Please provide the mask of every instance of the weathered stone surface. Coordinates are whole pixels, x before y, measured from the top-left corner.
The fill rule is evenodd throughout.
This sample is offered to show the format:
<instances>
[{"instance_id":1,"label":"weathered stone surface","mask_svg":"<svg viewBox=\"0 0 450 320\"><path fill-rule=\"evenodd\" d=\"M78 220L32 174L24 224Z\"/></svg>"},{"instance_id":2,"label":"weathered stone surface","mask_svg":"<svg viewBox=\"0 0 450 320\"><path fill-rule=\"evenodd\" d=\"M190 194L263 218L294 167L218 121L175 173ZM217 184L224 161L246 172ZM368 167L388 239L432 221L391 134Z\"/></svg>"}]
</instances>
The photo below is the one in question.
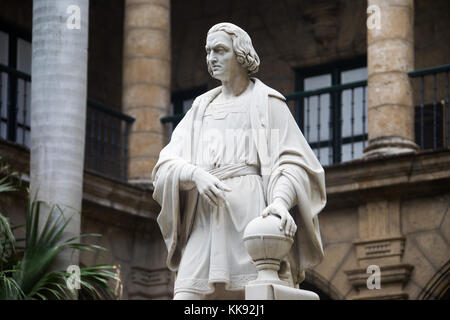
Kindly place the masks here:
<instances>
[{"instance_id":1,"label":"weathered stone surface","mask_svg":"<svg viewBox=\"0 0 450 320\"><path fill-rule=\"evenodd\" d=\"M418 234L412 236L413 240L416 244L418 248L420 248L421 252L425 254L428 260L434 265L435 269L439 269L449 260L450 254L450 247L448 244L438 232L434 231L430 231L426 232L422 232Z\"/></svg>"},{"instance_id":2,"label":"weathered stone surface","mask_svg":"<svg viewBox=\"0 0 450 320\"><path fill-rule=\"evenodd\" d=\"M422 287L418 285L413 281L415 280L410 280L405 284L404 291L408 293L409 299L413 300L417 300L418 297L422 289Z\"/></svg>"},{"instance_id":3,"label":"weathered stone surface","mask_svg":"<svg viewBox=\"0 0 450 320\"><path fill-rule=\"evenodd\" d=\"M137 157L150 156L150 157L157 156L162 148L166 144L165 136L159 133L146 131L135 131L130 134L129 153L129 157L133 159L133 158Z\"/></svg>"},{"instance_id":4,"label":"weathered stone surface","mask_svg":"<svg viewBox=\"0 0 450 320\"><path fill-rule=\"evenodd\" d=\"M156 166L157 158L149 157L142 158L135 158L130 161L129 168L128 172L129 174L129 180L132 181L145 180L143 181L150 182L151 180L151 173L155 164ZM130 164L134 164L131 166Z\"/></svg>"},{"instance_id":5,"label":"weathered stone surface","mask_svg":"<svg viewBox=\"0 0 450 320\"><path fill-rule=\"evenodd\" d=\"M372 75L376 73L389 72L393 72L397 71L402 72L407 72L413 70L414 66L414 48L407 42L396 39L387 39L378 41L368 46L368 74Z\"/></svg>"},{"instance_id":6,"label":"weathered stone surface","mask_svg":"<svg viewBox=\"0 0 450 320\"><path fill-rule=\"evenodd\" d=\"M131 57L147 57L165 59L170 59L170 43L167 39L167 33L158 30L150 29L146 29L141 28L128 30L126 32L124 44L124 55L126 58Z\"/></svg>"},{"instance_id":7,"label":"weathered stone surface","mask_svg":"<svg viewBox=\"0 0 450 320\"><path fill-rule=\"evenodd\" d=\"M318 273L326 279L331 279L336 273L337 269L346 257L354 249L351 242L341 243L329 244L324 247L324 252L325 256L321 263L314 268L314 271Z\"/></svg>"},{"instance_id":8,"label":"weathered stone surface","mask_svg":"<svg viewBox=\"0 0 450 320\"><path fill-rule=\"evenodd\" d=\"M115 259L124 261L130 263L132 259L133 247L134 245L132 232L128 232L128 231L121 228L110 226L108 229L108 234L107 234L112 253Z\"/></svg>"},{"instance_id":9,"label":"weathered stone surface","mask_svg":"<svg viewBox=\"0 0 450 320\"><path fill-rule=\"evenodd\" d=\"M358 210L359 224L359 235L360 239L382 239L382 238L399 236L401 234L400 225L400 202L396 198L391 200L377 200L371 201L364 205L360 206Z\"/></svg>"},{"instance_id":10,"label":"weathered stone surface","mask_svg":"<svg viewBox=\"0 0 450 320\"><path fill-rule=\"evenodd\" d=\"M407 239L406 243L405 250L403 258L403 262L410 264L414 266L414 268L411 275L411 279L417 284L422 287L424 287L435 273L437 271L420 250L416 246L413 241L408 241Z\"/></svg>"},{"instance_id":11,"label":"weathered stone surface","mask_svg":"<svg viewBox=\"0 0 450 320\"><path fill-rule=\"evenodd\" d=\"M123 102L127 109L123 111L126 111L134 108L149 107L154 107L164 109L168 109L168 105L167 105L170 101L170 89L158 85L144 84L133 84L135 85L130 85L124 88L123 97ZM137 122L140 119L136 119Z\"/></svg>"},{"instance_id":12,"label":"weathered stone surface","mask_svg":"<svg viewBox=\"0 0 450 320\"><path fill-rule=\"evenodd\" d=\"M160 119L161 117L169 115L168 112L163 109L157 108L135 108L128 110L128 114L136 118L136 120L133 125L134 132L149 131L160 133L164 134L165 125L161 123Z\"/></svg>"},{"instance_id":13,"label":"weathered stone surface","mask_svg":"<svg viewBox=\"0 0 450 320\"><path fill-rule=\"evenodd\" d=\"M129 7L136 4L147 4L145 5L151 4L156 5L160 5L164 7L169 8L170 6L170 0L126 0L126 4L125 2L126 7Z\"/></svg>"},{"instance_id":14,"label":"weathered stone surface","mask_svg":"<svg viewBox=\"0 0 450 320\"><path fill-rule=\"evenodd\" d=\"M149 84L160 85L166 87L168 87L170 83L170 61L158 59L148 58L137 58L127 59L124 63L124 86L140 83Z\"/></svg>"},{"instance_id":15,"label":"weathered stone surface","mask_svg":"<svg viewBox=\"0 0 450 320\"><path fill-rule=\"evenodd\" d=\"M439 230L440 230L441 235L444 237L448 244L449 242L450 244L450 217L449 210L447 209L444 215L444 217Z\"/></svg>"},{"instance_id":16,"label":"weathered stone surface","mask_svg":"<svg viewBox=\"0 0 450 320\"><path fill-rule=\"evenodd\" d=\"M126 8L125 23L125 28L154 28L163 30L164 32L170 28L170 12L167 7L159 5L152 4L151 1L141 2L140 5L129 6Z\"/></svg>"},{"instance_id":17,"label":"weathered stone surface","mask_svg":"<svg viewBox=\"0 0 450 320\"><path fill-rule=\"evenodd\" d=\"M95 233L100 234L105 234L106 229L102 223L86 217L82 220L81 229L81 234L93 234ZM96 264L97 260L98 252L82 251L80 254L80 263L85 266L92 266ZM88 243L98 245L100 245L101 241L101 237L89 237L83 239L82 243ZM89 212L82 213L86 216Z\"/></svg>"},{"instance_id":18,"label":"weathered stone surface","mask_svg":"<svg viewBox=\"0 0 450 320\"><path fill-rule=\"evenodd\" d=\"M338 210L328 211L325 209L319 216L319 220L321 228L322 240L325 245L333 243L351 241L354 239L358 238L358 221L357 208L347 208L343 210Z\"/></svg>"},{"instance_id":19,"label":"weathered stone surface","mask_svg":"<svg viewBox=\"0 0 450 320\"><path fill-rule=\"evenodd\" d=\"M365 157L379 156L400 153L414 149L412 144L410 148L403 144L396 145L393 140L390 146L373 144L372 140L382 137L397 136L414 141L414 111L412 107L412 93L410 81L406 72L411 70L414 64L413 51L414 3L409 0L386 1L382 0L368 0L368 6L375 5L380 11L373 13L380 15L380 27L367 28L368 58L368 99L369 113L368 117L369 147L365 152ZM400 106L406 106L403 110ZM373 110L374 106L378 109Z\"/></svg>"},{"instance_id":20,"label":"weathered stone surface","mask_svg":"<svg viewBox=\"0 0 450 320\"><path fill-rule=\"evenodd\" d=\"M367 41L369 45L379 40L389 38L394 39L402 39L412 43L413 39L413 9L410 7L384 5L380 5L381 11L381 29L374 28L367 31Z\"/></svg>"},{"instance_id":21,"label":"weathered stone surface","mask_svg":"<svg viewBox=\"0 0 450 320\"><path fill-rule=\"evenodd\" d=\"M332 279L329 280L332 282L334 287L344 296L349 293L352 289L352 287L348 280L347 274L343 271L353 269L357 267L357 261L354 249L350 249L349 253L345 256L344 256L335 272L335 273Z\"/></svg>"},{"instance_id":22,"label":"weathered stone surface","mask_svg":"<svg viewBox=\"0 0 450 320\"><path fill-rule=\"evenodd\" d=\"M112 248L112 245L110 241L111 240L109 236L109 227L105 228L100 239L99 246L100 246L106 249L106 251L100 251L97 253L95 263L98 264L114 264L115 262L114 256Z\"/></svg>"},{"instance_id":23,"label":"weathered stone surface","mask_svg":"<svg viewBox=\"0 0 450 320\"><path fill-rule=\"evenodd\" d=\"M412 199L403 202L401 211L403 233L406 235L423 230L423 231L437 229L440 225L445 215L447 215L450 198L447 194L444 196L440 196L428 198L423 197Z\"/></svg>"},{"instance_id":24,"label":"weathered stone surface","mask_svg":"<svg viewBox=\"0 0 450 320\"><path fill-rule=\"evenodd\" d=\"M369 88L368 93L368 97L369 109L383 105L389 104L394 105L399 105L412 106L412 94L410 85L410 81L406 73L394 72L387 72L385 73L369 75L368 84ZM393 110L391 117L395 116L395 112ZM369 126L371 120L369 116ZM409 111L413 112L413 108Z\"/></svg>"},{"instance_id":25,"label":"weathered stone surface","mask_svg":"<svg viewBox=\"0 0 450 320\"><path fill-rule=\"evenodd\" d=\"M369 108L368 115L371 120L369 122L369 139L385 136L399 136L410 140L414 140L414 130L413 123L414 125L413 109L412 107L400 105L387 105L374 108Z\"/></svg>"},{"instance_id":26,"label":"weathered stone surface","mask_svg":"<svg viewBox=\"0 0 450 320\"><path fill-rule=\"evenodd\" d=\"M149 168L144 168L141 161L147 157L151 158L161 150L167 140L168 129L164 128L159 121L160 115L166 114L170 112L171 51L170 22L170 0L129 0L125 3L124 40L123 86L123 108L135 117L136 121L133 126L129 141L130 148L129 165L130 178L135 182L141 180L149 182L150 177ZM160 138L156 140L150 133L148 140L143 132L147 131L161 132ZM162 110L167 110L164 114Z\"/></svg>"}]
</instances>

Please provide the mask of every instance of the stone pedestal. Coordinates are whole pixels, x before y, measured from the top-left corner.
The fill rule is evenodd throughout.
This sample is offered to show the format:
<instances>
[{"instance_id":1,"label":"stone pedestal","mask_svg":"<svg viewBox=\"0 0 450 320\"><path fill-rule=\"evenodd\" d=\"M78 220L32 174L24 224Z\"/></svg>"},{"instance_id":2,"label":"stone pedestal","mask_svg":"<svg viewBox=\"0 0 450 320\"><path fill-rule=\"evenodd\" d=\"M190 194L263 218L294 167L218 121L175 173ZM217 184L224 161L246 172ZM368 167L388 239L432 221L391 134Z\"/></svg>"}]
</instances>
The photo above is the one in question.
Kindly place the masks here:
<instances>
[{"instance_id":1,"label":"stone pedestal","mask_svg":"<svg viewBox=\"0 0 450 320\"><path fill-rule=\"evenodd\" d=\"M152 169L156 163L159 153L166 144L168 139L168 131L160 122L160 118L170 113L170 67L171 61L170 38L170 0L126 0L125 5L124 40L123 91L123 111L136 119L131 130L129 140L128 178L129 182L143 184L150 183Z\"/></svg>"},{"instance_id":2,"label":"stone pedestal","mask_svg":"<svg viewBox=\"0 0 450 320\"><path fill-rule=\"evenodd\" d=\"M284 232L279 229L280 219L272 215L265 217L258 217L251 221L247 226L244 232L244 244L251 257L256 265L258 273L257 279L250 282L245 288L245 300L319 300L318 295L313 292L289 287L287 282L280 280L278 273L281 261L288 253L293 243L293 239L284 235Z\"/></svg>"},{"instance_id":3,"label":"stone pedestal","mask_svg":"<svg viewBox=\"0 0 450 320\"><path fill-rule=\"evenodd\" d=\"M276 284L248 284L245 289L245 299L248 300L319 300L319 296L315 293L311 291L303 290L289 287L284 285Z\"/></svg>"},{"instance_id":4,"label":"stone pedestal","mask_svg":"<svg viewBox=\"0 0 450 320\"><path fill-rule=\"evenodd\" d=\"M376 5L379 9L380 19L379 27L367 29L368 75L368 130L369 142L363 157L372 157L416 151L418 147L414 142L414 109L411 84L407 72L414 69L414 52L413 31L414 5L413 0L398 0L394 1L380 0L368 0L368 6Z\"/></svg>"}]
</instances>

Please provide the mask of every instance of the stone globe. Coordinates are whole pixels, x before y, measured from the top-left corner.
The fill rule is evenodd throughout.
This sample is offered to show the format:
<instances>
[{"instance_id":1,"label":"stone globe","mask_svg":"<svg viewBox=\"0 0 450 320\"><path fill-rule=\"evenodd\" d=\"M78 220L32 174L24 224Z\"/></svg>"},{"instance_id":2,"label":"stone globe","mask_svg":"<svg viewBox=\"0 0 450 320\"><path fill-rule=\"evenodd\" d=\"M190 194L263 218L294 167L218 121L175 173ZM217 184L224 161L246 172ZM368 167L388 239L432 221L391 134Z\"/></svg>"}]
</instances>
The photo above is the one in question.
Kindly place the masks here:
<instances>
[{"instance_id":1,"label":"stone globe","mask_svg":"<svg viewBox=\"0 0 450 320\"><path fill-rule=\"evenodd\" d=\"M293 238L289 237L284 234L284 230L280 230L280 217L270 214L265 217L260 216L249 222L244 231L243 241L247 251L256 265L258 276L256 280L250 283L255 284L270 283L287 285L287 283L279 279L278 274L281 260L287 255L293 243Z\"/></svg>"}]
</instances>

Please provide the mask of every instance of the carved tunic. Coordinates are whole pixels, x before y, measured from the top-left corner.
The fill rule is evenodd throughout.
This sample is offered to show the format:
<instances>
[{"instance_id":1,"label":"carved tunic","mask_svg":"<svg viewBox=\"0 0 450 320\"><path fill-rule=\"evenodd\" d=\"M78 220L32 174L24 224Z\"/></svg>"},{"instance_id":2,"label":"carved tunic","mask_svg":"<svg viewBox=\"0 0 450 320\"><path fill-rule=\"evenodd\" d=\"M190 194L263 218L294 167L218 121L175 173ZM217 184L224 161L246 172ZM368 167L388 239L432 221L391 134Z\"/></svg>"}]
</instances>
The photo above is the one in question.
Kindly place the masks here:
<instances>
[{"instance_id":1,"label":"carved tunic","mask_svg":"<svg viewBox=\"0 0 450 320\"><path fill-rule=\"evenodd\" d=\"M254 167L254 172L249 174L233 177L223 180L233 191L226 193L227 205L220 207L211 206L204 198L199 198L191 234L182 257L174 289L175 293L181 290L191 290L207 294L213 292L212 282L224 282L227 290L242 290L248 281L256 278L256 269L242 242L243 233L246 226L250 221L258 216L266 206L261 176L258 174L259 164L256 147L251 136L251 127L248 110L249 93L245 93L230 102L220 103L212 102L205 111L200 136L199 149L197 154L196 165L208 170L231 164L246 164Z\"/></svg>"},{"instance_id":2,"label":"carved tunic","mask_svg":"<svg viewBox=\"0 0 450 320\"><path fill-rule=\"evenodd\" d=\"M294 244L279 272L280 279L288 281L291 287L304 280L304 270L318 264L324 257L317 214L324 208L326 201L324 171L298 127L281 95L255 78L251 78L252 82L247 91L228 105L216 103L222 87L216 88L195 99L192 107L173 132L170 143L161 151L159 159L152 172L154 188L153 197L162 207L157 219L168 251L167 266L174 271L178 271L174 292L191 291L207 294L215 290L214 282L224 282L227 290L242 290L248 281L256 277L256 269L246 251L242 240L243 232L248 222L261 214L267 203L272 203L275 198L281 198L289 209L294 206L292 214L299 228L294 239ZM199 195L192 178L198 165L213 174L233 190L225 193L226 202L223 207L213 207ZM234 129L242 129L240 134ZM257 174L260 168L262 176Z\"/></svg>"}]
</instances>

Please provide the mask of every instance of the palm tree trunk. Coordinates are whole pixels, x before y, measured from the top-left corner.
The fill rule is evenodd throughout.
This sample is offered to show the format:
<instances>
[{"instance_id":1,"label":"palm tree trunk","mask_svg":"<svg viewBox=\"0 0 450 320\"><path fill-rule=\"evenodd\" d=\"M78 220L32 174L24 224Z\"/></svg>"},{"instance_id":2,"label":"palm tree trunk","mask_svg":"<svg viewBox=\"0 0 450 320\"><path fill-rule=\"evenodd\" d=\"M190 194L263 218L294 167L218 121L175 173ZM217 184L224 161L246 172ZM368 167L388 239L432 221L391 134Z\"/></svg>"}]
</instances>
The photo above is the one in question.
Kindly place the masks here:
<instances>
[{"instance_id":1,"label":"palm tree trunk","mask_svg":"<svg viewBox=\"0 0 450 320\"><path fill-rule=\"evenodd\" d=\"M66 230L65 239L80 235L80 215L82 196L87 89L88 8L90 0L33 0L32 52L31 132L30 161L30 186L32 199L45 201L48 205L42 214L38 225L42 228L49 214L49 206L57 204L66 208L64 215L66 217L76 212ZM78 255L67 252L63 252L52 265L52 270L66 270L69 264L78 264Z\"/></svg>"}]
</instances>

